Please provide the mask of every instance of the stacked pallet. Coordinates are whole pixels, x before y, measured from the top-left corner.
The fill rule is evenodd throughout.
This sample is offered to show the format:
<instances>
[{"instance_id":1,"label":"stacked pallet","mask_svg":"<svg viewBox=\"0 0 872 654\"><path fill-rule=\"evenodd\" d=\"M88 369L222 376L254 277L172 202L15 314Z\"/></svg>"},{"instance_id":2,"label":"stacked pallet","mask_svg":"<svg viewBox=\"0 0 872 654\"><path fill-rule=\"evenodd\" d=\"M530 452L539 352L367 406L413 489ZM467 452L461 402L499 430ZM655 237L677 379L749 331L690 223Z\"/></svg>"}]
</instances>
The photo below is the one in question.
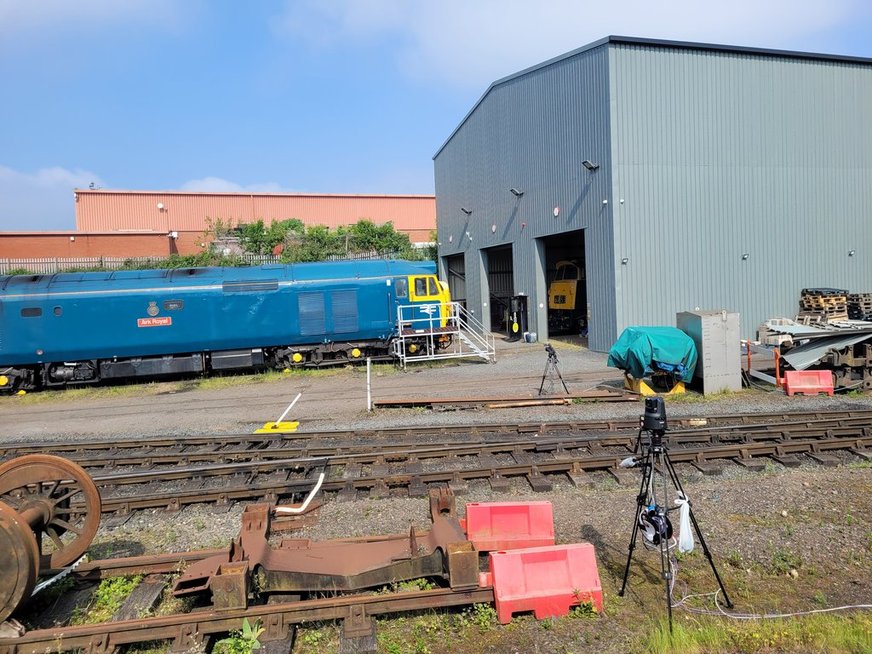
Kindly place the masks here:
<instances>
[{"instance_id":1,"label":"stacked pallet","mask_svg":"<svg viewBox=\"0 0 872 654\"><path fill-rule=\"evenodd\" d=\"M804 324L825 323L848 320L848 290L828 288L809 288L801 290L800 305L800 310L797 316L797 321Z\"/></svg>"},{"instance_id":2,"label":"stacked pallet","mask_svg":"<svg viewBox=\"0 0 872 654\"><path fill-rule=\"evenodd\" d=\"M850 319L868 321L872 321L872 293L855 293L847 295L847 311Z\"/></svg>"}]
</instances>

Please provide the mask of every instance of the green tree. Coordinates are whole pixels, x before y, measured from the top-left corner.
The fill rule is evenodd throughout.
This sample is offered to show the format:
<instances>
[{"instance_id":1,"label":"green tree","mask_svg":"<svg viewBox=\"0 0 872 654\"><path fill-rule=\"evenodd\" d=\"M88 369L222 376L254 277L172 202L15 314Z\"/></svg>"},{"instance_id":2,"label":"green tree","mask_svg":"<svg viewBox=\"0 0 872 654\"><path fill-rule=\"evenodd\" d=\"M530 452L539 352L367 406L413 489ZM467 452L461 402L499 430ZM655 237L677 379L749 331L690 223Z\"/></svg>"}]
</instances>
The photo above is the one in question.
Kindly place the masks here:
<instances>
[{"instance_id":1,"label":"green tree","mask_svg":"<svg viewBox=\"0 0 872 654\"><path fill-rule=\"evenodd\" d=\"M267 227L262 218L252 223L241 225L238 230L240 240L240 244L245 251L252 254L270 254L278 244L287 245L288 241L296 240L302 237L305 231L305 225L298 219L292 218L280 221L274 221Z\"/></svg>"}]
</instances>

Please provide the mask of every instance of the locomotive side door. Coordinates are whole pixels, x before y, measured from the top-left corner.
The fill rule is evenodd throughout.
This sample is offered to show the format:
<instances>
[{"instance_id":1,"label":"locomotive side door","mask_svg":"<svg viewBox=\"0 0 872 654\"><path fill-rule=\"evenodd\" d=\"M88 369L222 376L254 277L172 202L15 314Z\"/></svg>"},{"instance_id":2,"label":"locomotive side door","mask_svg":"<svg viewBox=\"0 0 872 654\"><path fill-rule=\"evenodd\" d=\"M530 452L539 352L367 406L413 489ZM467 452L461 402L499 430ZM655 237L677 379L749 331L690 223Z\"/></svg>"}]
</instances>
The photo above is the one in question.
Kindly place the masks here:
<instances>
[{"instance_id":1,"label":"locomotive side door","mask_svg":"<svg viewBox=\"0 0 872 654\"><path fill-rule=\"evenodd\" d=\"M409 277L409 301L416 306L412 313L420 328L425 327L434 327L444 326L445 322L445 292L435 275L414 275Z\"/></svg>"}]
</instances>

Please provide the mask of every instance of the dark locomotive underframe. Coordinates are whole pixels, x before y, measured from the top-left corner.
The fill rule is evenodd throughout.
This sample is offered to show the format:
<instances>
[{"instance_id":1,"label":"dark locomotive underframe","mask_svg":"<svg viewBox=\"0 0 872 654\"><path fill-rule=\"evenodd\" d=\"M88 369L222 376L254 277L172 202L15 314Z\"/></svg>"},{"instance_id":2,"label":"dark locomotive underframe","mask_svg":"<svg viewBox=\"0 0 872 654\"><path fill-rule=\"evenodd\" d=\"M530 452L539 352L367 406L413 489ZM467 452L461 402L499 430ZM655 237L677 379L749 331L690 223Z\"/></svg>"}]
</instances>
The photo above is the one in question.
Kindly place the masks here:
<instances>
[{"instance_id":1,"label":"dark locomotive underframe","mask_svg":"<svg viewBox=\"0 0 872 654\"><path fill-rule=\"evenodd\" d=\"M380 361L392 360L391 347L395 337L383 341L331 342L311 344L249 348L211 352L183 353L150 356L54 362L10 367L0 372L10 380L5 389L13 391L97 384L102 382L190 375L206 375L214 373L343 365L368 359ZM426 338L422 337L419 342L407 340L407 346L422 349L428 346ZM436 343L439 348L449 347L452 337L444 336Z\"/></svg>"}]
</instances>

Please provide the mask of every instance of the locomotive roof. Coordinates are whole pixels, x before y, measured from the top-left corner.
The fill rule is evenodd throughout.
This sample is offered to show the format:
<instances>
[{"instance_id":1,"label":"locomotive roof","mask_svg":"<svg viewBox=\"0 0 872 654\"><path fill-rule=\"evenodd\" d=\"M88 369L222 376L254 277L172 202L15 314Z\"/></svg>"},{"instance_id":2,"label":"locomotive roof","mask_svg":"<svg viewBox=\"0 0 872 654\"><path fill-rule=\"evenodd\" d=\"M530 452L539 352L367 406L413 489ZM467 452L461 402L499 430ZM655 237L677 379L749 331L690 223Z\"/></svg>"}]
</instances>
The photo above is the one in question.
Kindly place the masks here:
<instances>
[{"instance_id":1,"label":"locomotive roof","mask_svg":"<svg viewBox=\"0 0 872 654\"><path fill-rule=\"evenodd\" d=\"M128 270L30 275L0 276L0 294L30 293L69 290L104 289L108 286L116 288L142 288L158 286L203 286L219 284L229 281L308 281L368 278L415 274L435 274L435 264L431 261L381 260L363 260L288 264L271 264L247 267L204 267L169 269Z\"/></svg>"}]
</instances>

